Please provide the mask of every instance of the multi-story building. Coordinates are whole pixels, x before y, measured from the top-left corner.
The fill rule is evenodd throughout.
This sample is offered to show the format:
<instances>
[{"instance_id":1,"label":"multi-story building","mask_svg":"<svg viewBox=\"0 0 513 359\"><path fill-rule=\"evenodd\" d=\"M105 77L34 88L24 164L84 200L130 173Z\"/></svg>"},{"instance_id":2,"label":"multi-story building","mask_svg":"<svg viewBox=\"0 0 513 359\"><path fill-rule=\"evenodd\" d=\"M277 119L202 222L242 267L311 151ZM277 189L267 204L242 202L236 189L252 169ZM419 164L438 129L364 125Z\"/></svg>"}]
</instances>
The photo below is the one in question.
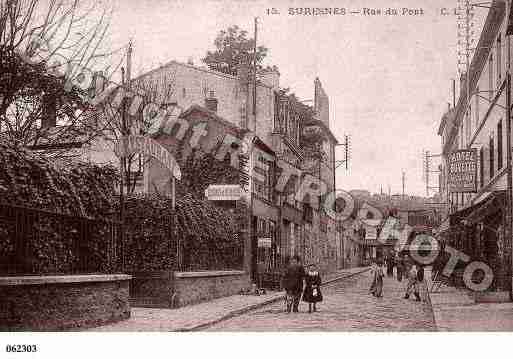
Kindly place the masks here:
<instances>
[{"instance_id":1,"label":"multi-story building","mask_svg":"<svg viewBox=\"0 0 513 359\"><path fill-rule=\"evenodd\" d=\"M442 199L447 202L450 216L440 228L444 233L440 236L445 242L469 255L471 259L485 262L492 268L494 275L492 290L505 293L511 289L511 253L507 249L511 242L508 223L511 217L507 209L506 192L508 188L508 143L507 123L508 85L507 76L509 64L510 40L507 34L506 2L497 0L492 2L468 72L468 76L462 76L459 99L455 108L450 109L442 118L438 133L441 137L442 151L442 159L440 179L440 192Z\"/></svg>"},{"instance_id":2,"label":"multi-story building","mask_svg":"<svg viewBox=\"0 0 513 359\"><path fill-rule=\"evenodd\" d=\"M289 182L284 193L277 193L274 188L280 170L274 165L261 166L263 156L254 155L250 161L250 187L253 218L252 223L252 249L251 271L255 274L262 269L278 271L287 257L297 254L303 257L306 263L318 262L324 271L336 270L340 245L336 231L335 220L327 216L320 201L315 205L296 196L300 188L301 180L307 173L323 181L330 192L335 188L335 166L334 149L337 142L329 128L329 101L318 78L314 81L315 101L312 116L306 116L298 111L290 97L283 94L279 87L279 72L272 70L258 74L256 86L248 68L240 66L237 73L224 73L210 69L173 61L132 80L131 86L141 91L156 90L153 100L165 107L174 107L186 112L195 106L203 107L234 126L254 133L272 152L276 159L287 163L296 169L300 176ZM311 157L301 144L305 130L318 131L321 139L318 144L320 157ZM258 244L267 242L258 238L272 238L271 251L259 250ZM271 256L272 260L257 260L256 252ZM151 188L151 180L145 175L145 191ZM270 180L261 182L262 177ZM253 95L256 89L256 100Z\"/></svg>"}]
</instances>

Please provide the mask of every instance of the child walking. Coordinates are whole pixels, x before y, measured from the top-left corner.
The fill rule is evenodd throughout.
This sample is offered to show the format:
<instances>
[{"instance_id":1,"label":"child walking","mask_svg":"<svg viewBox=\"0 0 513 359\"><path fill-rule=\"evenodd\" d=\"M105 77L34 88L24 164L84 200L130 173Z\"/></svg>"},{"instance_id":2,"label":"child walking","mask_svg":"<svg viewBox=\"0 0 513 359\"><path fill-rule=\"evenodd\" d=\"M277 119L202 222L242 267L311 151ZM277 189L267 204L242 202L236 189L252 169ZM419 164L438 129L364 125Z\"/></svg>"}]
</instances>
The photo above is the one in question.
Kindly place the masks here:
<instances>
[{"instance_id":1,"label":"child walking","mask_svg":"<svg viewBox=\"0 0 513 359\"><path fill-rule=\"evenodd\" d=\"M416 298L416 301L421 301L421 299L419 293L419 289L418 282L419 282L417 266L414 263L408 273L408 282L405 297L403 298L408 299L410 296L412 291L413 291Z\"/></svg>"},{"instance_id":2,"label":"child walking","mask_svg":"<svg viewBox=\"0 0 513 359\"><path fill-rule=\"evenodd\" d=\"M320 288L321 282L321 278L318 269L316 265L311 265L309 270L305 276L305 286L303 296L303 300L309 304L309 313L313 312L317 312L316 303L321 302L323 298Z\"/></svg>"}]
</instances>

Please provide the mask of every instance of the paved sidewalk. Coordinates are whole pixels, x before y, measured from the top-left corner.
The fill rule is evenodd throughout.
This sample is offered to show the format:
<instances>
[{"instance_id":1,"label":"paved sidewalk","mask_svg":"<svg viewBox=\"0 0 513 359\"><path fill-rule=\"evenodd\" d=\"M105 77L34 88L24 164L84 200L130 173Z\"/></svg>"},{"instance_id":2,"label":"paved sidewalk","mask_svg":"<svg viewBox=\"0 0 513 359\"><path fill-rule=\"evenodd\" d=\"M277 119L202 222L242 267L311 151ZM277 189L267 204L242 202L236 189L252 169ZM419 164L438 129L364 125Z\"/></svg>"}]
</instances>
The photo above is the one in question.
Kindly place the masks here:
<instances>
[{"instance_id":1,"label":"paved sidewalk","mask_svg":"<svg viewBox=\"0 0 513 359\"><path fill-rule=\"evenodd\" d=\"M265 295L256 296L252 295L235 295L176 309L146 308L141 308L137 307L131 308L131 318L122 322L90 329L92 331L108 331L112 332L135 331L192 331L210 326L219 322L275 302L284 299L284 292L269 292ZM324 283L324 285L339 279L357 274L368 270L368 267L359 267L340 271L327 277Z\"/></svg>"},{"instance_id":2,"label":"paved sidewalk","mask_svg":"<svg viewBox=\"0 0 513 359\"><path fill-rule=\"evenodd\" d=\"M433 312L435 323L438 331L513 331L513 303L476 303L466 290L442 285L436 292L430 292L429 297ZM426 280L429 290L431 287L431 271L426 271Z\"/></svg>"}]
</instances>

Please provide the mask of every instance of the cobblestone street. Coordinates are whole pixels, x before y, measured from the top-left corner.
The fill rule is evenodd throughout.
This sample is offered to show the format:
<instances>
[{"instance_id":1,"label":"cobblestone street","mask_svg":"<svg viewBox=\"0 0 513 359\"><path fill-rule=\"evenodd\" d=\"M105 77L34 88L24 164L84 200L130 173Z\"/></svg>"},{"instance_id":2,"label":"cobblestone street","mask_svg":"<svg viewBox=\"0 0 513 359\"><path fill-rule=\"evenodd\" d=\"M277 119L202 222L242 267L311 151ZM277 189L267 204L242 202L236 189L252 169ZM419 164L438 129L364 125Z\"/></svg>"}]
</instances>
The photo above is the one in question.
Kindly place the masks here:
<instances>
[{"instance_id":1,"label":"cobblestone street","mask_svg":"<svg viewBox=\"0 0 513 359\"><path fill-rule=\"evenodd\" d=\"M278 302L240 316L221 322L206 330L211 331L363 331L435 331L432 312L428 303L403 299L405 281L400 283L394 278L385 278L384 285L384 298L376 298L367 293L371 281L369 272L334 283L324 288L323 292L324 300L319 306L317 313L308 314L306 302L300 305L300 313L285 314L283 301Z\"/></svg>"}]
</instances>

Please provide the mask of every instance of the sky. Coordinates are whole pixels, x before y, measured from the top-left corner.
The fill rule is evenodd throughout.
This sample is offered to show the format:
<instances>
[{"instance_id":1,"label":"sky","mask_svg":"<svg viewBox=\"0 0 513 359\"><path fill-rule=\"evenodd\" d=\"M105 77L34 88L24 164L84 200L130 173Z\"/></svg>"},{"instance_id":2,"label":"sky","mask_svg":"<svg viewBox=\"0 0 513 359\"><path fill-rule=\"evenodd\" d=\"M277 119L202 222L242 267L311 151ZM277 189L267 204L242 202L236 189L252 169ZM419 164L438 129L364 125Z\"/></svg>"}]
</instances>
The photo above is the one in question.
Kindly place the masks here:
<instances>
[{"instance_id":1,"label":"sky","mask_svg":"<svg viewBox=\"0 0 513 359\"><path fill-rule=\"evenodd\" d=\"M423 177L422 150L428 150L435 154L440 152L440 139L437 135L438 125L452 98L452 79L457 78L457 31L455 14L441 15L441 8L454 9L457 5L457 0L400 0L302 1L284 0L264 1L232 1L114 0L107 3L114 8L107 44L116 49L132 39L134 45L133 72L137 75L172 60L185 62L191 57L196 65L207 51L213 49L213 42L218 32L232 25L237 25L252 34L254 17L259 17L258 44L270 48L264 65L277 65L281 72L280 87L290 87L302 100L314 99L314 79L318 76L330 100L330 127L335 136L342 142L345 134L350 134L352 145L349 171L342 165L336 172L337 188L346 190L355 189L366 189L372 192L388 191L389 185L392 193L402 193L401 174L405 170L407 194L426 195L426 187ZM346 7L346 11L363 11L363 7L380 9L395 8L401 14L403 8L422 9L422 14L407 16L367 16L355 14L324 16L290 16L287 10L292 7ZM476 11L476 30L482 24L487 10L480 9ZM338 147L336 159L343 159L343 147ZM267 9L275 8L279 13L267 15ZM437 174L431 174L432 185L436 185Z\"/></svg>"}]
</instances>

